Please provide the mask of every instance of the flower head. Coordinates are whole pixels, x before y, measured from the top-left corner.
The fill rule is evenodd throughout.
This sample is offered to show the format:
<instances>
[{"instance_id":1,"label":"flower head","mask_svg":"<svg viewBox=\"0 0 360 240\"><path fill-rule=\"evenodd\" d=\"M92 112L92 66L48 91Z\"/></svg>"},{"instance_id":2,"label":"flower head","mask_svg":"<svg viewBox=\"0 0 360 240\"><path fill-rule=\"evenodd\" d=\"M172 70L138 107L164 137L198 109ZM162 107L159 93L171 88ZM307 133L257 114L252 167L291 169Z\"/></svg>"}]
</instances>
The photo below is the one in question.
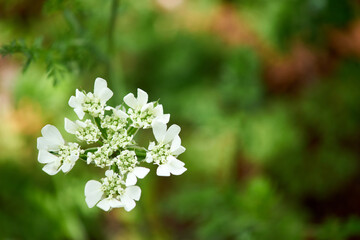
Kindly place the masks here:
<instances>
[{"instance_id":1,"label":"flower head","mask_svg":"<svg viewBox=\"0 0 360 240\"><path fill-rule=\"evenodd\" d=\"M130 93L124 97L124 102L130 107L128 110L128 114L132 122L132 126L136 128L150 128L153 121L159 121L164 123L168 123L170 116L169 114L164 114L162 105L152 102L148 103L148 94L144 91L138 88L137 92L138 94L136 99L132 93Z\"/></svg>"},{"instance_id":2,"label":"flower head","mask_svg":"<svg viewBox=\"0 0 360 240\"><path fill-rule=\"evenodd\" d=\"M141 189L137 186L132 186L126 187L125 183L120 175L111 170L105 172L106 177L101 179L101 182L93 180L88 181L85 186L85 198L87 205L91 208L95 205L104 210L108 211L114 208L124 207L125 211L130 211L136 206L135 199L137 202L140 198L141 193Z\"/></svg>"},{"instance_id":3,"label":"flower head","mask_svg":"<svg viewBox=\"0 0 360 240\"><path fill-rule=\"evenodd\" d=\"M127 124L127 121L129 116L123 111L122 110L110 107L107 107L106 110L112 110L113 114L109 115L107 115L102 119L101 123L101 127L106 129L110 129L114 131L116 131L124 129Z\"/></svg>"},{"instance_id":4,"label":"flower head","mask_svg":"<svg viewBox=\"0 0 360 240\"><path fill-rule=\"evenodd\" d=\"M136 206L136 201L140 200L141 190L136 184L139 179L143 179L151 170L141 166L146 163L153 163L158 166L156 173L161 176L179 175L186 171L185 164L177 159L178 155L184 152L185 148L181 144L181 140L179 136L180 127L175 124L166 129L170 118L170 114L164 114L162 105L157 102L148 102L148 94L141 89L137 89L137 98L131 93L124 97L125 107L123 103L116 107L107 106L106 102L112 97L113 93L107 86L107 82L101 78L96 78L94 85L94 92L86 92L76 89L75 96L71 96L68 102L80 119L72 121L65 117L65 130L74 135L85 149L81 149L78 143L66 143L58 129L51 125L47 125L41 130L42 136L37 139L37 147L39 151L38 161L46 165L42 169L51 176L61 171L65 173L70 171L79 159L100 168L107 168L105 175L100 181L92 180L88 181L85 186L85 201L90 208L96 206L106 211L122 207L128 212ZM152 128L156 141L150 142L148 149L138 145L135 136L141 129ZM84 120L86 112L88 114Z\"/></svg>"},{"instance_id":5,"label":"flower head","mask_svg":"<svg viewBox=\"0 0 360 240\"><path fill-rule=\"evenodd\" d=\"M158 166L157 171L157 175L162 176L170 176L170 174L176 175L180 175L187 170L184 166L186 164L175 158L186 150L181 144L181 140L179 136L180 127L174 124L167 129L166 124L159 122L154 122L152 126L154 135L157 142L157 145L155 142L151 142L149 146L149 150L146 157L146 162L153 162Z\"/></svg>"},{"instance_id":6,"label":"flower head","mask_svg":"<svg viewBox=\"0 0 360 240\"><path fill-rule=\"evenodd\" d=\"M139 163L135 152L134 151L124 150L115 158L114 157L114 162L117 166L119 170L120 174L126 176L126 186L130 186L136 184L138 178L142 179L143 178L149 173L150 169L143 167L138 167Z\"/></svg>"},{"instance_id":7,"label":"flower head","mask_svg":"<svg viewBox=\"0 0 360 240\"><path fill-rule=\"evenodd\" d=\"M85 94L76 89L76 95L71 97L69 101L69 105L73 108L75 112L80 119L83 119L85 113L89 113L92 117L98 117L104 114L104 109L107 101L112 97L113 93L109 88L107 88L107 81L101 78L96 78L94 86L94 93L88 92L90 93Z\"/></svg>"},{"instance_id":8,"label":"flower head","mask_svg":"<svg viewBox=\"0 0 360 240\"><path fill-rule=\"evenodd\" d=\"M39 151L38 160L41 163L46 164L43 168L43 170L50 175L53 175L57 173L61 170L65 173L70 171L73 167L78 159L80 154L83 152L77 143L70 143L66 145L65 142L57 128L51 125L46 125L41 131L43 136L38 138L37 143L37 147Z\"/></svg>"},{"instance_id":9,"label":"flower head","mask_svg":"<svg viewBox=\"0 0 360 240\"><path fill-rule=\"evenodd\" d=\"M77 120L74 122L66 118L65 119L65 130L69 133L74 134L78 139L82 141L86 141L88 144L97 142L100 139L101 133L97 126L91 122L92 121L88 119L84 121L81 121Z\"/></svg>"}]
</instances>

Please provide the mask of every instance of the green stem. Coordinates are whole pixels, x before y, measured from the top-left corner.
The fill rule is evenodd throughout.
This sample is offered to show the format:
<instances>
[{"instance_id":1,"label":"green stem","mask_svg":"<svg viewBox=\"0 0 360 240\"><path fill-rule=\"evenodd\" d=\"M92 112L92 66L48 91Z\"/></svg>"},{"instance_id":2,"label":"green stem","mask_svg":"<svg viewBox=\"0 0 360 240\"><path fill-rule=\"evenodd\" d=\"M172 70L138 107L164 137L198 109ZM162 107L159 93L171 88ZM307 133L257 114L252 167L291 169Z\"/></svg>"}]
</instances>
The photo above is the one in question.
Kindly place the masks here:
<instances>
[{"instance_id":1,"label":"green stem","mask_svg":"<svg viewBox=\"0 0 360 240\"><path fill-rule=\"evenodd\" d=\"M94 117L94 120L96 124L100 131L103 138L103 139L107 139L107 135L106 130L101 127L101 121L99 117Z\"/></svg>"},{"instance_id":2,"label":"green stem","mask_svg":"<svg viewBox=\"0 0 360 240\"><path fill-rule=\"evenodd\" d=\"M79 159L85 162L87 162L86 156L82 155L80 155Z\"/></svg>"},{"instance_id":3,"label":"green stem","mask_svg":"<svg viewBox=\"0 0 360 240\"><path fill-rule=\"evenodd\" d=\"M133 127L129 127L127 131L127 132L129 136L134 135L137 133L138 129L138 128Z\"/></svg>"},{"instance_id":4,"label":"green stem","mask_svg":"<svg viewBox=\"0 0 360 240\"><path fill-rule=\"evenodd\" d=\"M89 152L96 152L98 148L96 147L92 148L85 149L85 154L87 154Z\"/></svg>"}]
</instances>

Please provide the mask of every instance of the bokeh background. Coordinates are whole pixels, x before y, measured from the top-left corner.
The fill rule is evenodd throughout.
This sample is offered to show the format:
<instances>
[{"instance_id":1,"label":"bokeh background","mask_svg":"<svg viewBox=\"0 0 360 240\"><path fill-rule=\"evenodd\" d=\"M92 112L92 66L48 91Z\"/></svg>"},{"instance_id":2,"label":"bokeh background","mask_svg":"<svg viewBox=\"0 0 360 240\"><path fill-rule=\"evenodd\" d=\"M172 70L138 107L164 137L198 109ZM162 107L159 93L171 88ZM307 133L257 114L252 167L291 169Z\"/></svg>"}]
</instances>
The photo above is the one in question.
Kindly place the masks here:
<instances>
[{"instance_id":1,"label":"bokeh background","mask_svg":"<svg viewBox=\"0 0 360 240\"><path fill-rule=\"evenodd\" d=\"M0 181L0 239L162 239L317 240L360 239L360 1L350 0L107 0L100 1L90 0L0 0L0 7ZM42 127L49 123L57 126L68 139L63 127L64 117L76 118L67 101L77 88L92 91L95 77L105 77L115 94L110 103L114 105L121 104L123 96L139 87L148 92L151 100L160 99L166 112L171 114L170 124L176 123L182 127L181 138L187 151L179 157L189 169L184 175L167 178L156 177L154 168L140 184L143 196L130 214L119 208L108 213L97 208L89 209L84 200L84 185L88 180L102 177L103 171L79 162L69 174L60 173L52 177L43 172L37 160L36 140Z\"/></svg>"}]
</instances>

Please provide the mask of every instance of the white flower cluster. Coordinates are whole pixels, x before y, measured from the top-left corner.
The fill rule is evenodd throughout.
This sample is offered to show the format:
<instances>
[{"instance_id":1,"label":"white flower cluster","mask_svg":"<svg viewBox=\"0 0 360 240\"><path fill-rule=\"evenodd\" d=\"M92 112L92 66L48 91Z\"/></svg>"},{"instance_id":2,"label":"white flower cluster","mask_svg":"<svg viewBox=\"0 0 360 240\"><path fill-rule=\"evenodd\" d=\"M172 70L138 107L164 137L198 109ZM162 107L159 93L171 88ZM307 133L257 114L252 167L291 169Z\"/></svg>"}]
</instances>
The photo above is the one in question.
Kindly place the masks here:
<instances>
[{"instance_id":1,"label":"white flower cluster","mask_svg":"<svg viewBox=\"0 0 360 240\"><path fill-rule=\"evenodd\" d=\"M51 175L58 173L61 169L65 174L73 168L77 160L81 159L89 164L93 164L97 167L106 168L105 177L99 181L93 180L88 181L85 186L85 201L90 208L96 206L106 211L122 207L127 211L133 210L142 193L140 187L135 185L138 178L142 179L149 173L150 169L140 166L141 164L152 163L158 166L156 172L158 176L180 175L186 171L185 164L176 158L186 150L181 144L180 134L180 127L175 124L166 129L170 118L170 114L164 114L162 105L157 102L148 102L148 94L139 88L136 97L131 93L124 97L125 106L121 105L114 107L107 106L106 102L112 97L113 93L107 86L107 82L101 78L96 78L93 92L86 93L76 90L76 94L70 98L69 104L74 110L80 120L72 121L65 117L65 130L76 137L80 141L81 146L77 143L66 143L56 126L47 125L41 130L42 136L37 139L37 147L39 151L38 162L45 164L42 170ZM134 139L134 137L140 129L147 129L151 127L156 141L150 142L148 149L138 146ZM89 143L96 147L85 146Z\"/></svg>"}]
</instances>

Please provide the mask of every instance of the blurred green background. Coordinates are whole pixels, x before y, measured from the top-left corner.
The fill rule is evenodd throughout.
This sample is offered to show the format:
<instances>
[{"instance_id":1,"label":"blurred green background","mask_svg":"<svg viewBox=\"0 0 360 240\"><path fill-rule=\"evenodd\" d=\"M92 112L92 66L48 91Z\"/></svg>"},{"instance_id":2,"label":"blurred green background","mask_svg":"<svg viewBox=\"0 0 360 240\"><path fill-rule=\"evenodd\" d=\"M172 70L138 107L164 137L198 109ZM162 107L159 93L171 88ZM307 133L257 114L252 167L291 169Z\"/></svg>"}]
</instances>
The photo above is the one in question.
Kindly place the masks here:
<instances>
[{"instance_id":1,"label":"blurred green background","mask_svg":"<svg viewBox=\"0 0 360 240\"><path fill-rule=\"evenodd\" d=\"M0 7L0 132L0 239L161 239L318 240L360 239L360 0L137 0L36 0L0 0ZM180 156L189 170L182 175L165 178L157 177L153 168L149 175L139 183L142 190L142 196L135 209L129 213L120 208L107 213L97 208L89 209L85 203L84 186L89 179L99 179L104 173L79 161L69 174L60 173L52 177L43 172L37 160L36 139L45 123L56 125L64 135L63 120L65 116L75 119L75 115L67 103L70 96L79 88L91 91L95 77L106 78L115 94L110 103L114 106L120 104L124 95L140 87L149 93L150 100L154 101L160 98L166 113L171 113L170 124L176 123L182 127L181 138L187 151Z\"/></svg>"}]
</instances>

